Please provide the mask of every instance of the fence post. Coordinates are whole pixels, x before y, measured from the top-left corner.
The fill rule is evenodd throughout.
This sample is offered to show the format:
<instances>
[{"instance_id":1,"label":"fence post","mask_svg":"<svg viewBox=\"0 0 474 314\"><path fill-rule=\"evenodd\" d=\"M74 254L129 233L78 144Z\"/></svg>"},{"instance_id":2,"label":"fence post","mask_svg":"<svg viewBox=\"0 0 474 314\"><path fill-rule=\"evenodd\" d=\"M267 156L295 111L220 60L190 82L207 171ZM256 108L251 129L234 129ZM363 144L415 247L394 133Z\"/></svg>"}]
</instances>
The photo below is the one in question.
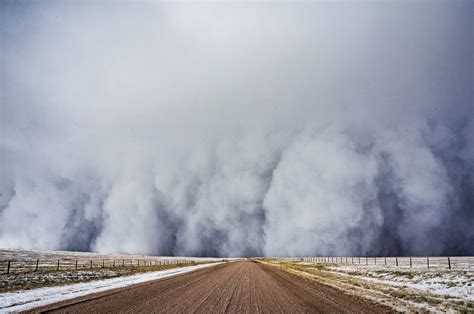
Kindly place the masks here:
<instances>
[{"instance_id":1,"label":"fence post","mask_svg":"<svg viewBox=\"0 0 474 314\"><path fill-rule=\"evenodd\" d=\"M396 257L396 265L398 268L398 257Z\"/></svg>"},{"instance_id":2,"label":"fence post","mask_svg":"<svg viewBox=\"0 0 474 314\"><path fill-rule=\"evenodd\" d=\"M105 260L103 258L102 268L106 267L105 266Z\"/></svg>"},{"instance_id":3,"label":"fence post","mask_svg":"<svg viewBox=\"0 0 474 314\"><path fill-rule=\"evenodd\" d=\"M57 269L59 272L59 267L60 261L58 258L57 265Z\"/></svg>"},{"instance_id":4,"label":"fence post","mask_svg":"<svg viewBox=\"0 0 474 314\"><path fill-rule=\"evenodd\" d=\"M375 257L374 260L375 265L377 265L377 257Z\"/></svg>"},{"instance_id":5,"label":"fence post","mask_svg":"<svg viewBox=\"0 0 474 314\"><path fill-rule=\"evenodd\" d=\"M122 266L124 266L124 258L122 261Z\"/></svg>"},{"instance_id":6,"label":"fence post","mask_svg":"<svg viewBox=\"0 0 474 314\"><path fill-rule=\"evenodd\" d=\"M368 265L368 257L366 257L366 265Z\"/></svg>"},{"instance_id":7,"label":"fence post","mask_svg":"<svg viewBox=\"0 0 474 314\"><path fill-rule=\"evenodd\" d=\"M410 268L412 268L412 258L410 256Z\"/></svg>"},{"instance_id":8,"label":"fence post","mask_svg":"<svg viewBox=\"0 0 474 314\"><path fill-rule=\"evenodd\" d=\"M113 267L115 267L115 258L113 261Z\"/></svg>"},{"instance_id":9,"label":"fence post","mask_svg":"<svg viewBox=\"0 0 474 314\"><path fill-rule=\"evenodd\" d=\"M92 260L90 260L90 269L92 269Z\"/></svg>"},{"instance_id":10,"label":"fence post","mask_svg":"<svg viewBox=\"0 0 474 314\"><path fill-rule=\"evenodd\" d=\"M7 274L9 274L10 273L11 261L8 261L7 266Z\"/></svg>"},{"instance_id":11,"label":"fence post","mask_svg":"<svg viewBox=\"0 0 474 314\"><path fill-rule=\"evenodd\" d=\"M358 261L360 265L360 257L358 257Z\"/></svg>"},{"instance_id":12,"label":"fence post","mask_svg":"<svg viewBox=\"0 0 474 314\"><path fill-rule=\"evenodd\" d=\"M36 262L35 272L39 271L38 270L39 264L39 259L37 259Z\"/></svg>"},{"instance_id":13,"label":"fence post","mask_svg":"<svg viewBox=\"0 0 474 314\"><path fill-rule=\"evenodd\" d=\"M450 257L448 257L448 267L451 271L451 266Z\"/></svg>"},{"instance_id":14,"label":"fence post","mask_svg":"<svg viewBox=\"0 0 474 314\"><path fill-rule=\"evenodd\" d=\"M427 264L428 270L430 268L429 263L429 257L427 257Z\"/></svg>"},{"instance_id":15,"label":"fence post","mask_svg":"<svg viewBox=\"0 0 474 314\"><path fill-rule=\"evenodd\" d=\"M384 257L384 262L386 266L387 264L386 257Z\"/></svg>"},{"instance_id":16,"label":"fence post","mask_svg":"<svg viewBox=\"0 0 474 314\"><path fill-rule=\"evenodd\" d=\"M79 269L78 268L78 260L76 260L75 265L75 270Z\"/></svg>"}]
</instances>

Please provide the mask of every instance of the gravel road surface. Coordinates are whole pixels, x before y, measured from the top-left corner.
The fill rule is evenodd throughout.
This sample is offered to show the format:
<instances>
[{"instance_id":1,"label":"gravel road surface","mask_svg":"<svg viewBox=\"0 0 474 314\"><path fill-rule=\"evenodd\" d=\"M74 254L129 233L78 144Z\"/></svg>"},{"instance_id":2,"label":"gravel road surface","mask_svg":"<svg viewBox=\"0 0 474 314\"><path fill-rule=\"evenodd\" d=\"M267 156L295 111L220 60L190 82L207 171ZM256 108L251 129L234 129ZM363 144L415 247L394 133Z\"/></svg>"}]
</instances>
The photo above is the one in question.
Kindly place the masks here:
<instances>
[{"instance_id":1,"label":"gravel road surface","mask_svg":"<svg viewBox=\"0 0 474 314\"><path fill-rule=\"evenodd\" d=\"M199 313L316 313L320 312L329 313L371 313L388 312L388 309L374 304L356 297L345 294L339 290L293 275L274 267L251 261L241 261L222 264L189 273L168 278L86 296L35 309L33 312L49 311L53 312L96 313L100 312L121 313L133 312L184 313L194 312Z\"/></svg>"}]
</instances>

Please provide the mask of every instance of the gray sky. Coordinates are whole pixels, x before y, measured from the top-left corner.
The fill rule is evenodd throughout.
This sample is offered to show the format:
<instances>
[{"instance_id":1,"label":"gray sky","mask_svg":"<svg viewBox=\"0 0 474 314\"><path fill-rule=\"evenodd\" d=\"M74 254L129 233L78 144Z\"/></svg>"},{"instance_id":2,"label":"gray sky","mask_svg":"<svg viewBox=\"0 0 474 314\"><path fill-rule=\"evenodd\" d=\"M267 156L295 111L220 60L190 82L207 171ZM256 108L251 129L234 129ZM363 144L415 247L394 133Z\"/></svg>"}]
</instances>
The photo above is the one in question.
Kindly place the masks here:
<instances>
[{"instance_id":1,"label":"gray sky","mask_svg":"<svg viewBox=\"0 0 474 314\"><path fill-rule=\"evenodd\" d=\"M198 2L20 1L1 1L0 74L1 117L0 142L0 247L83 250L155 254L240 256L244 255L395 254L474 254L474 202L473 3L468 1L293 2Z\"/></svg>"}]
</instances>

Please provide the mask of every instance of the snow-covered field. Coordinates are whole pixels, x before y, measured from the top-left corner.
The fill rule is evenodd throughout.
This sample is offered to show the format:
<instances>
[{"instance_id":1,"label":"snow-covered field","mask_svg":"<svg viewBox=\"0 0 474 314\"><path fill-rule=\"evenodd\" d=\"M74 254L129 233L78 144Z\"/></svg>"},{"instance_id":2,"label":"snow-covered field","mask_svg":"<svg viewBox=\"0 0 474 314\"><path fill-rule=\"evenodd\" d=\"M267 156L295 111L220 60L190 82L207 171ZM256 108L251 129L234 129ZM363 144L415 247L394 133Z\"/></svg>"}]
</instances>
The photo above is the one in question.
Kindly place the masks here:
<instances>
[{"instance_id":1,"label":"snow-covered field","mask_svg":"<svg viewBox=\"0 0 474 314\"><path fill-rule=\"evenodd\" d=\"M9 260L16 261L20 260L25 261L36 261L38 258L40 261L44 261L67 260L65 259L74 260L114 260L112 259L121 260L123 259L128 260L144 260L148 261L153 260L170 260L175 261L185 259L197 262L201 262L218 261L223 259L208 257L187 257L165 256L134 255L126 254L106 254L91 252L81 252L61 251L39 250L4 249L0 249L0 261L7 261Z\"/></svg>"},{"instance_id":2,"label":"snow-covered field","mask_svg":"<svg viewBox=\"0 0 474 314\"><path fill-rule=\"evenodd\" d=\"M275 262L289 271L341 289L345 291L380 303L401 311L441 311L474 312L474 268L470 256L457 264L457 269L448 269L442 264L437 267L426 268L421 266L417 267L385 265L384 264L360 265L310 262L306 261L283 261Z\"/></svg>"},{"instance_id":3,"label":"snow-covered field","mask_svg":"<svg viewBox=\"0 0 474 314\"><path fill-rule=\"evenodd\" d=\"M209 257L180 257L158 256L135 255L119 254L106 254L87 252L79 252L57 251L35 250L0 249L0 275L4 275L8 273L30 273L36 270L42 271L69 270L79 270L103 268L112 268L130 266L148 266L204 263L221 261L225 260L223 259Z\"/></svg>"},{"instance_id":4,"label":"snow-covered field","mask_svg":"<svg viewBox=\"0 0 474 314\"><path fill-rule=\"evenodd\" d=\"M449 257L445 256L432 256L430 257L324 257L298 257L272 258L276 261L296 261L316 263L327 263L345 266L362 267L372 266L388 268L393 267L398 269L403 268L432 269L446 269L461 270L474 270L474 256L453 256Z\"/></svg>"},{"instance_id":5,"label":"snow-covered field","mask_svg":"<svg viewBox=\"0 0 474 314\"><path fill-rule=\"evenodd\" d=\"M397 269L392 267L374 266L364 267L366 268L340 265L327 267L331 271L340 274L378 283L420 291L442 297L461 300L474 301L474 271L464 270L443 270L411 269L407 268Z\"/></svg>"},{"instance_id":6,"label":"snow-covered field","mask_svg":"<svg viewBox=\"0 0 474 314\"><path fill-rule=\"evenodd\" d=\"M162 271L152 272L123 277L94 281L86 283L71 284L66 286L52 287L48 287L35 289L16 292L0 293L0 312L14 312L23 311L37 307L94 293L127 286L167 277L179 274L190 272L199 269L212 266L217 264L206 264L177 268Z\"/></svg>"}]
</instances>

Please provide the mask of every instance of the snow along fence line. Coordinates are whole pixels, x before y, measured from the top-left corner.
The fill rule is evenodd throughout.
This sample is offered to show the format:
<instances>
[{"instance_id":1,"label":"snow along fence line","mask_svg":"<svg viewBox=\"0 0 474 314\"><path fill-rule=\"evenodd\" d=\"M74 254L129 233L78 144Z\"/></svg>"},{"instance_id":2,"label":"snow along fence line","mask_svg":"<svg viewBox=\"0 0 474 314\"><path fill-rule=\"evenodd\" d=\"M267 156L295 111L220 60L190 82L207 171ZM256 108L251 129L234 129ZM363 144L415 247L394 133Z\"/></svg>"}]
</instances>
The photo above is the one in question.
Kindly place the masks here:
<instances>
[{"instance_id":1,"label":"snow along fence line","mask_svg":"<svg viewBox=\"0 0 474 314\"><path fill-rule=\"evenodd\" d=\"M213 262L216 260L209 260L201 259L197 260L191 259L129 259L125 258L119 259L100 259L96 258L84 259L77 258L49 259L41 259L6 260L0 260L0 274L8 274L45 271L76 270L94 269L101 268L130 267L149 267L154 266L177 265L185 266L186 265L194 265L204 263Z\"/></svg>"},{"instance_id":2,"label":"snow along fence line","mask_svg":"<svg viewBox=\"0 0 474 314\"><path fill-rule=\"evenodd\" d=\"M0 293L0 313L7 312L19 312L33 309L37 307L75 298L90 294L128 286L145 282L164 278L197 270L203 268L209 267L220 264L219 262L209 264L197 265L150 272L128 276L100 280L83 283L72 284L63 286L46 287L15 292Z\"/></svg>"},{"instance_id":3,"label":"snow along fence line","mask_svg":"<svg viewBox=\"0 0 474 314\"><path fill-rule=\"evenodd\" d=\"M442 269L474 270L474 256L449 256L441 257L437 256L433 257L371 257L366 256L362 257L329 257L273 257L272 261L286 261L290 262L294 261L320 263L325 263L342 264L360 266L371 266L375 265L379 266L411 268Z\"/></svg>"}]
</instances>

